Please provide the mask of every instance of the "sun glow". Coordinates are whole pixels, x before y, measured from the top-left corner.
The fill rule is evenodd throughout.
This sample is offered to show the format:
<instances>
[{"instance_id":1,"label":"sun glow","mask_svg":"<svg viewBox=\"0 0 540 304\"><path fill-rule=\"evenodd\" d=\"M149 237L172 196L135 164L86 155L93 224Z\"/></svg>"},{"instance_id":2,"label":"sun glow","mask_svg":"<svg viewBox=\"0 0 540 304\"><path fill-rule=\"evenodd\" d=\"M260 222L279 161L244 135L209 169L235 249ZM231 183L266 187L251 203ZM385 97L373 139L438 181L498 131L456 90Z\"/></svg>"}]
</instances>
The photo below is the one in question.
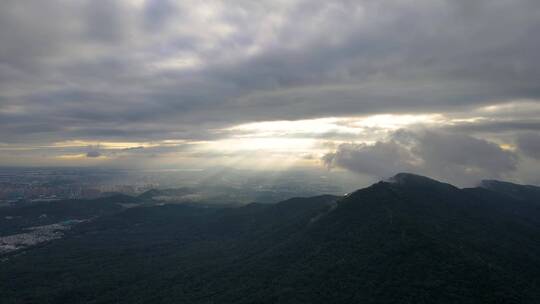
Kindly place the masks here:
<instances>
[{"instance_id":1,"label":"sun glow","mask_svg":"<svg viewBox=\"0 0 540 304\"><path fill-rule=\"evenodd\" d=\"M254 133L265 134L282 134L282 135L298 133L313 133L317 134L340 130L342 131L348 129L348 128L339 124L340 121L343 121L343 118L321 118L317 119L313 119L289 121L273 121L257 122L238 125L224 130L229 131L238 132L241 137L243 132L247 137Z\"/></svg>"},{"instance_id":2,"label":"sun glow","mask_svg":"<svg viewBox=\"0 0 540 304\"><path fill-rule=\"evenodd\" d=\"M384 138L390 132L407 126L423 124L427 125L444 123L449 121L439 114L408 115L389 114L354 117L333 117L286 121L265 121L242 124L219 130L228 136L224 138L195 145L194 149L203 153L231 156L228 158L235 163L249 163L259 167L291 166L300 164L307 165L320 165L320 157L328 151L330 145L334 146L346 142L356 142L371 143Z\"/></svg>"},{"instance_id":3,"label":"sun glow","mask_svg":"<svg viewBox=\"0 0 540 304\"><path fill-rule=\"evenodd\" d=\"M415 124L431 124L444 123L446 120L444 116L440 114L421 114L416 115L410 114L382 114L360 117L336 117L288 121L272 121L258 122L243 124L231 127L224 130L235 133L239 136L249 137L253 134L266 135L313 134L324 134L334 132L340 132L354 134L361 134L364 129L369 128L375 128L393 130Z\"/></svg>"},{"instance_id":4,"label":"sun glow","mask_svg":"<svg viewBox=\"0 0 540 304\"><path fill-rule=\"evenodd\" d=\"M380 115L375 115L361 118L357 119L350 119L353 121L351 125L361 127L378 128L394 130L407 126L415 124L432 124L441 123L445 121L444 116L440 114L420 114L415 115L409 114L403 114L399 115L395 114L382 114Z\"/></svg>"}]
</instances>

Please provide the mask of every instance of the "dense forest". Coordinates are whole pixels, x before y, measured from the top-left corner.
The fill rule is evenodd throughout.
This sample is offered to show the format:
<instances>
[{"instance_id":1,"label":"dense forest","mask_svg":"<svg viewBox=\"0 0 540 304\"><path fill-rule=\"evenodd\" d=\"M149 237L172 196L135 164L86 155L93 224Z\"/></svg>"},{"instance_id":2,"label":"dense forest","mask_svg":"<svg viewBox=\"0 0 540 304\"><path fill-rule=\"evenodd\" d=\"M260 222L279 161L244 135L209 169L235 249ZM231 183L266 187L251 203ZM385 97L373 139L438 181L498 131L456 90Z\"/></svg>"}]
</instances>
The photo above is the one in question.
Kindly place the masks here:
<instances>
[{"instance_id":1,"label":"dense forest","mask_svg":"<svg viewBox=\"0 0 540 304\"><path fill-rule=\"evenodd\" d=\"M540 299L540 188L493 181L485 181L481 187L462 189L424 177L410 174L398 174L389 181L380 182L342 197L326 195L308 198L295 198L274 204L251 204L240 207L171 204L155 205L141 198L117 197L88 201L51 202L44 205L1 208L0 215L21 219L10 226L3 221L2 234L24 227L24 218L52 222L76 218L90 220L74 225L62 238L0 256L0 292L3 303L538 303ZM124 209L119 203L137 205ZM45 219L39 217L45 213L50 215Z\"/></svg>"}]
</instances>

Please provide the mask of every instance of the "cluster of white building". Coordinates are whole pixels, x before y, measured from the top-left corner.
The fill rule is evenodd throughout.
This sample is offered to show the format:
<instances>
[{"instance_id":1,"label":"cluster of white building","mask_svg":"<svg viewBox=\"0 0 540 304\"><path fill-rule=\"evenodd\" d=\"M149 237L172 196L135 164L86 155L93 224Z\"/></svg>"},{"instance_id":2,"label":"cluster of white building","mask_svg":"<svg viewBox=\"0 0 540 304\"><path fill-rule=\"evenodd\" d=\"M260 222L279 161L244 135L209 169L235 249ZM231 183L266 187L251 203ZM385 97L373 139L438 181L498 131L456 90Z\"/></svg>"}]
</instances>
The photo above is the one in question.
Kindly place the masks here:
<instances>
[{"instance_id":1,"label":"cluster of white building","mask_svg":"<svg viewBox=\"0 0 540 304\"><path fill-rule=\"evenodd\" d=\"M64 225L59 223L54 224L31 227L24 229L28 232L5 236L0 236L0 254L5 253L16 250L21 249L34 245L52 240L61 238L63 235L62 231L66 230L70 228L68 225Z\"/></svg>"}]
</instances>

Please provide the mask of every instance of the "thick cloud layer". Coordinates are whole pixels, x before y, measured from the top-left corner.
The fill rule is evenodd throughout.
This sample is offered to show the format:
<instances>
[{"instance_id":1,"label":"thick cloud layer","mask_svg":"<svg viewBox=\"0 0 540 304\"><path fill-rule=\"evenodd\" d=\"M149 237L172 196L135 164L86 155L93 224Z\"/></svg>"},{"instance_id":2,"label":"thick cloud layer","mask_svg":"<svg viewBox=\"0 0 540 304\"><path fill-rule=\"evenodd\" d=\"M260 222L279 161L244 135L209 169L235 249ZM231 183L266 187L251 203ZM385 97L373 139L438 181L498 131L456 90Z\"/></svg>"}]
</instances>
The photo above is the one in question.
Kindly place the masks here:
<instances>
[{"instance_id":1,"label":"thick cloud layer","mask_svg":"<svg viewBox=\"0 0 540 304\"><path fill-rule=\"evenodd\" d=\"M397 172L415 172L447 180L460 185L467 185L483 178L500 178L510 175L517 167L517 156L513 151L504 150L499 146L491 142L466 135L448 133L441 131L422 131L412 132L400 130L396 132L386 141L380 141L371 145L363 144L342 144L333 152L327 154L322 158L327 166L338 166L358 173L385 178Z\"/></svg>"},{"instance_id":2,"label":"thick cloud layer","mask_svg":"<svg viewBox=\"0 0 540 304\"><path fill-rule=\"evenodd\" d=\"M526 133L524 134L520 134L517 140L518 147L524 154L535 159L540 160L540 134L536 133Z\"/></svg>"},{"instance_id":3,"label":"thick cloud layer","mask_svg":"<svg viewBox=\"0 0 540 304\"><path fill-rule=\"evenodd\" d=\"M337 166L348 169L355 172L368 175L380 177L387 177L397 172L406 172L415 170L414 158L406 148L394 141L378 142L372 145L364 144L349 144L347 143L339 145L335 152L324 155L323 160L328 167Z\"/></svg>"},{"instance_id":4,"label":"thick cloud layer","mask_svg":"<svg viewBox=\"0 0 540 304\"><path fill-rule=\"evenodd\" d=\"M540 2L535 0L495 1L438 0L326 1L261 1L83 0L79 1L59 0L7 0L0 4L0 163L6 164L19 156L6 158L9 149L26 149L27 157L34 157L48 148L64 141L104 142L131 142L131 146L161 144L167 141L197 142L219 140L230 134L221 130L247 122L366 115L382 113L434 113L453 118L485 108L509 105L525 105L534 112L513 110L510 117L500 116L501 111L486 111L462 121L454 120L446 126L448 133L473 134L481 140L491 137L512 145L519 134L539 130L540 88L540 40L535 38L540 29ZM361 153L377 153L386 148L367 145ZM168 144L154 150L184 150L183 144L173 148ZM530 155L530 148L520 140L520 150Z\"/></svg>"},{"instance_id":5,"label":"thick cloud layer","mask_svg":"<svg viewBox=\"0 0 540 304\"><path fill-rule=\"evenodd\" d=\"M503 1L448 1L347 1L329 2L297 1L240 2L140 1L8 1L0 3L0 37L1 117L3 141L15 141L38 134L52 139L109 137L162 138L188 137L201 122L210 126L236 123L245 121L334 116L353 113L435 111L524 98L538 99L540 92L539 40L533 38L540 30L540 4L533 0Z\"/></svg>"}]
</instances>

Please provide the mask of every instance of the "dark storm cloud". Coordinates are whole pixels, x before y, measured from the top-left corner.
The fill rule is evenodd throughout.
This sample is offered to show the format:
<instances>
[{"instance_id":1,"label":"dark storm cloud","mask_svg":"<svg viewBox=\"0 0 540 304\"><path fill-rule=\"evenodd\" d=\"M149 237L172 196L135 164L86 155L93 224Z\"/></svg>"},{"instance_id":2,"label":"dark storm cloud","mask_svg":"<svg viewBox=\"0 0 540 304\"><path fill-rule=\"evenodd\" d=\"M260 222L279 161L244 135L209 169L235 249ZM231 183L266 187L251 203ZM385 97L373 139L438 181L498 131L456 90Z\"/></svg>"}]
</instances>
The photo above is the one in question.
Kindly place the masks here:
<instances>
[{"instance_id":1,"label":"dark storm cloud","mask_svg":"<svg viewBox=\"0 0 540 304\"><path fill-rule=\"evenodd\" d=\"M340 144L335 151L327 154L323 158L323 162L330 167L336 166L350 170L354 172L381 178L390 176L396 172L415 172L444 179L460 185L465 185L473 183L487 177L499 178L512 173L517 169L518 156L513 152L504 150L495 143L461 134L449 133L442 131L412 131L399 130L392 135L388 141L379 141L374 144Z\"/></svg>"},{"instance_id":2,"label":"dark storm cloud","mask_svg":"<svg viewBox=\"0 0 540 304\"><path fill-rule=\"evenodd\" d=\"M146 1L144 9L144 26L149 30L160 30L168 22L170 18L174 17L178 12L173 4L171 0L150 0Z\"/></svg>"},{"instance_id":3,"label":"dark storm cloud","mask_svg":"<svg viewBox=\"0 0 540 304\"><path fill-rule=\"evenodd\" d=\"M98 0L93 0L87 2L84 8L86 33L90 39L99 41L105 43L121 43L125 37L126 23L124 19L127 12L122 2L118 1Z\"/></svg>"},{"instance_id":4,"label":"dark storm cloud","mask_svg":"<svg viewBox=\"0 0 540 304\"><path fill-rule=\"evenodd\" d=\"M520 134L517 139L517 145L519 149L524 155L540 160L540 135L537 133L526 133L524 134Z\"/></svg>"},{"instance_id":5,"label":"dark storm cloud","mask_svg":"<svg viewBox=\"0 0 540 304\"><path fill-rule=\"evenodd\" d=\"M93 145L87 147L86 157L89 158L97 158L102 156L103 155L99 144L95 146L91 146Z\"/></svg>"},{"instance_id":6,"label":"dark storm cloud","mask_svg":"<svg viewBox=\"0 0 540 304\"><path fill-rule=\"evenodd\" d=\"M465 112L484 105L499 104L518 99L527 99L536 105L540 96L540 40L535 38L540 29L540 2L534 0L490 1L295 1L287 2L265 1L206 2L190 1L130 1L6 0L0 4L0 142L55 142L69 139L146 141L170 139L210 139L226 135L215 130L242 122L380 113ZM533 117L525 121L518 115L504 124L464 125L462 132L469 128L499 131L537 128ZM366 153L376 153L370 150L389 148L384 146L359 149Z\"/></svg>"},{"instance_id":7,"label":"dark storm cloud","mask_svg":"<svg viewBox=\"0 0 540 304\"><path fill-rule=\"evenodd\" d=\"M378 177L380 178L389 176L396 172L402 172L414 170L414 159L409 151L395 141L389 141L387 142L377 142L373 145L361 144L342 144L338 146L335 152L326 154L323 158L323 162L329 167L336 166L344 168L355 172Z\"/></svg>"},{"instance_id":8,"label":"dark storm cloud","mask_svg":"<svg viewBox=\"0 0 540 304\"><path fill-rule=\"evenodd\" d=\"M525 131L540 131L540 120L518 119L508 121L491 121L468 123L464 123L451 128L455 131L466 132L473 132L496 133L506 132Z\"/></svg>"},{"instance_id":9,"label":"dark storm cloud","mask_svg":"<svg viewBox=\"0 0 540 304\"><path fill-rule=\"evenodd\" d=\"M414 136L412 152L423 160L426 171L435 173L456 179L469 175L480 177L485 176L499 177L506 173L511 172L516 169L517 161L517 157L514 152L502 149L499 145L482 139L478 139L467 135L435 132L424 132L426 133Z\"/></svg>"},{"instance_id":10,"label":"dark storm cloud","mask_svg":"<svg viewBox=\"0 0 540 304\"><path fill-rule=\"evenodd\" d=\"M98 151L94 150L92 151L88 151L86 154L87 157L92 158L96 158L101 156L102 154Z\"/></svg>"}]
</instances>

